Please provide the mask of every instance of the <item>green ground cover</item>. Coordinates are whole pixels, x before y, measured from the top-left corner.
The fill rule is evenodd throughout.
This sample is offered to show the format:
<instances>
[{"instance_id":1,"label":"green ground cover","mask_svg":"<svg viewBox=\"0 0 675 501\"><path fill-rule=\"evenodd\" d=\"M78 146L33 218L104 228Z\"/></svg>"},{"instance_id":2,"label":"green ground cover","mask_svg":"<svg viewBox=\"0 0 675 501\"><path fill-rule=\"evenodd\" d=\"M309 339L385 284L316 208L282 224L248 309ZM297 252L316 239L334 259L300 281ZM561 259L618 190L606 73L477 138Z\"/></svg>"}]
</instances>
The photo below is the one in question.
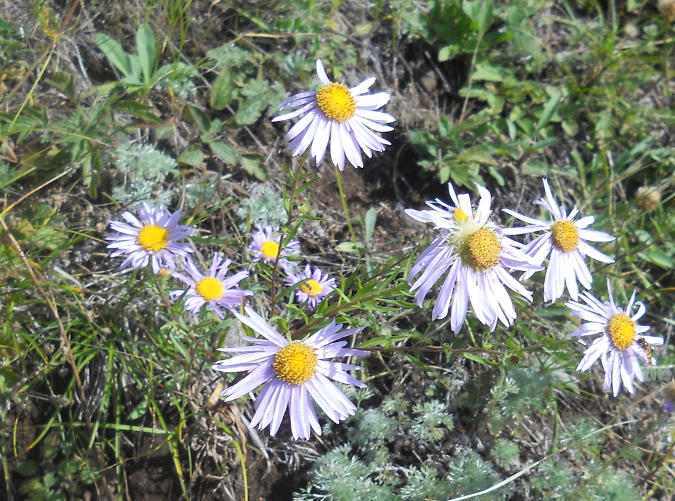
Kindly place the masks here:
<instances>
[{"instance_id":1,"label":"green ground cover","mask_svg":"<svg viewBox=\"0 0 675 501\"><path fill-rule=\"evenodd\" d=\"M121 2L28 0L3 3L0 12L0 310L0 460L3 472L2 499L55 500L75 499L376 500L524 499L597 500L670 499L675 491L673 419L667 408L675 356L672 348L675 238L673 114L673 5L663 1L441 0L224 1L128 0ZM617 306L625 306L633 293L647 308L639 323L664 342L644 353L644 383L636 380L634 392L605 390L602 363L576 371L587 347L568 336L583 324L566 305L571 295L544 302L544 272L523 282L534 301L511 293L517 318L490 329L472 307L455 335L453 317L433 314L442 279L419 304L410 289L411 267L439 232L404 213L438 197L452 205L446 184L478 201L477 183L491 190L494 223L509 229L525 225L502 211L503 207L545 221L549 215L531 203L544 195L542 179L548 179L558 203L595 218L591 228L617 238L591 244L616 262L587 261L594 277L591 295L606 302L608 278ZM337 425L316 405L321 432L296 441L287 415L276 434L250 426L256 410L248 395L226 402L219 393L240 383L243 377L212 369L214 362L231 357L217 348L243 346L242 336L257 335L225 308L221 316L207 306L191 313L186 284L170 272L187 273L180 258L176 270L119 269L124 257L110 257L111 223L145 204L183 210L180 223L194 229L184 243L200 270L207 270L215 252L232 261L228 273L249 272L237 286L252 293L245 302L281 333L297 341L334 321L361 331L347 338L349 346L369 353L350 362L363 366L351 374L367 386L338 385L357 408ZM352 87L375 75L372 93L388 92L394 131L380 134L393 144L364 161L364 169L334 168L330 153L319 168L309 154L292 156L283 137L293 124L271 121L287 97L323 86L316 74L316 60L321 58L330 79ZM335 291L315 305L301 302L314 285L292 279L282 265L261 262L249 248L257 225L280 226L279 244L300 243L290 263L318 267L335 279Z\"/></svg>"}]
</instances>

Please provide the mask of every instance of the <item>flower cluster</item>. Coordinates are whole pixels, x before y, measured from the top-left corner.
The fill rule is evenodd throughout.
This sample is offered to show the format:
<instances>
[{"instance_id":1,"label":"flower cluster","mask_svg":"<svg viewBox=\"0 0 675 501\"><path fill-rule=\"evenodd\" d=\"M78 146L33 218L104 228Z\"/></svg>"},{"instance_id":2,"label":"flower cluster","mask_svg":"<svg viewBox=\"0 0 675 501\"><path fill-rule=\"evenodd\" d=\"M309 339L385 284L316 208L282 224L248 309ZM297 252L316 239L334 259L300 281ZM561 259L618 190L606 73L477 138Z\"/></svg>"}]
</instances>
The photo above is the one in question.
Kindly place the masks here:
<instances>
[{"instance_id":1,"label":"flower cluster","mask_svg":"<svg viewBox=\"0 0 675 501\"><path fill-rule=\"evenodd\" d=\"M616 238L606 233L587 228L595 221L591 215L576 220L579 211L575 206L568 214L564 206L558 206L547 180L543 179L545 197L533 202L544 208L551 216L550 221L542 221L504 208L506 213L529 225L523 227L501 228L489 221L491 200L489 191L478 185L480 202L474 211L468 194L456 195L452 184L448 184L452 205L438 200L427 202L428 210L405 210L408 215L421 222L433 223L439 234L411 267L408 278L417 303L421 306L432 287L446 274L432 311L432 319L441 319L450 314L451 328L456 334L465 323L469 302L477 319L494 330L499 319L508 328L517 316L505 286L531 302L533 296L520 283L543 269L541 265L549 257L544 283L544 300L553 302L563 296L566 289L573 301L566 303L573 315L589 322L570 335L585 343L580 337L601 334L587 351L577 370L586 371L600 358L605 372L605 388L617 395L622 385L633 393L633 377L643 378L638 359L650 365L656 364L650 346L663 344L662 338L641 335L649 328L635 323L646 312L643 303L634 302L635 292L624 311L616 306L609 289L609 301L603 304L587 292L579 293L579 283L586 289L591 289L593 277L585 261L586 256L605 264L614 263L613 258L599 251L587 242L611 242ZM526 244L513 241L506 236L536 233L542 233ZM512 272L523 271L519 281L513 278ZM630 312L634 304L639 306L637 313L631 317Z\"/></svg>"},{"instance_id":2,"label":"flower cluster","mask_svg":"<svg viewBox=\"0 0 675 501\"><path fill-rule=\"evenodd\" d=\"M436 283L442 282L431 313L432 320L450 318L451 329L457 334L465 323L470 306L476 318L494 332L499 322L509 328L517 318L512 294L531 303L534 294L521 283L543 269L548 257L543 290L543 301L555 302L567 291L572 300L566 303L573 315L587 322L570 335L586 345L585 338L596 336L577 368L584 372L600 359L605 370L605 389L617 395L623 385L632 393L634 378L644 378L638 360L655 365L651 346L663 344L662 338L643 335L649 328L638 323L646 308L632 296L624 311L616 305L609 289L609 302L602 303L588 292L579 292L579 285L590 291L593 277L585 258L608 264L615 261L588 242L605 243L615 240L610 234L588 228L595 222L592 216L580 217L576 206L569 212L557 202L547 181L543 180L545 196L536 201L550 216L546 222L508 209L503 210L527 226L502 228L492 220L492 196L484 186L476 186L480 199L474 208L469 194L457 194L449 183L450 204L436 198L423 210L406 209L407 214L418 221L432 224L439 233L410 269L408 279L420 308ZM322 434L312 399L335 424L354 414L356 407L332 382L361 387L365 385L348 373L363 367L330 359L367 355L365 351L346 347L346 338L354 336L362 329L345 329L333 319L326 319L317 330L304 339L296 339L291 332L282 335L245 302L254 293L239 286L251 276L281 276L295 299L315 309L336 289L336 280L310 264L301 265L301 245L276 226L257 224L249 239L250 270L227 275L233 262L215 251L209 269L204 273L190 255L194 249L182 240L192 235L193 228L179 224L181 209L171 215L164 206L151 207L144 203L136 216L127 211L121 215L126 222L112 221L110 227L121 234L107 237L113 256L126 256L121 268L139 269L150 265L154 274L163 271L185 285L168 293L172 301L184 300L185 310L196 314L206 306L222 319L227 311L261 337L244 337L249 345L219 349L239 355L213 364L216 371L248 374L221 394L227 402L259 390L251 424L276 435L288 410L293 437L307 440L312 432ZM298 93L279 106L283 114L272 119L273 123L300 117L285 135L293 156L308 152L319 166L330 148L330 159L341 172L347 163L363 168L363 152L368 158L390 143L379 134L391 131L395 118L381 110L391 98L387 92L367 93L376 80L372 77L351 88L329 79L319 59L315 66L321 85L317 90ZM520 242L510 237L538 233L532 240Z\"/></svg>"}]
</instances>

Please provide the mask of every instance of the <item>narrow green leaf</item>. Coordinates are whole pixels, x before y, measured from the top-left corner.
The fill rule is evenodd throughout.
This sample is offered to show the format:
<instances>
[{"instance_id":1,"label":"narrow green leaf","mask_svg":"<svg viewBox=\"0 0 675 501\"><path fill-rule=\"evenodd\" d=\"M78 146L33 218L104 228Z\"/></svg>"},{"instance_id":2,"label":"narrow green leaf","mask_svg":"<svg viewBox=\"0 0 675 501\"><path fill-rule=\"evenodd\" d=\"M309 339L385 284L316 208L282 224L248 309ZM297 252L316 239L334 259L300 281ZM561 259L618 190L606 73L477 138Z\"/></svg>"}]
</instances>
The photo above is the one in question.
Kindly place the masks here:
<instances>
[{"instance_id":1,"label":"narrow green leaf","mask_svg":"<svg viewBox=\"0 0 675 501\"><path fill-rule=\"evenodd\" d=\"M378 212L375 208L371 207L366 213L365 218L365 240L367 245L370 245L374 231L376 223Z\"/></svg>"},{"instance_id":2,"label":"narrow green leaf","mask_svg":"<svg viewBox=\"0 0 675 501\"><path fill-rule=\"evenodd\" d=\"M143 80L146 85L150 85L153 74L156 58L156 39L151 27L146 23L142 23L137 30L136 38L138 57L139 58L143 75Z\"/></svg>"},{"instance_id":3,"label":"narrow green leaf","mask_svg":"<svg viewBox=\"0 0 675 501\"><path fill-rule=\"evenodd\" d=\"M124 51L121 45L117 41L102 33L96 33L96 42L99 48L113 65L126 76L131 75L131 69L128 60L128 56Z\"/></svg>"},{"instance_id":4,"label":"narrow green leaf","mask_svg":"<svg viewBox=\"0 0 675 501\"><path fill-rule=\"evenodd\" d=\"M557 89L546 104L536 126L535 133L538 132L549 123L557 109L563 96L562 91Z\"/></svg>"}]
</instances>

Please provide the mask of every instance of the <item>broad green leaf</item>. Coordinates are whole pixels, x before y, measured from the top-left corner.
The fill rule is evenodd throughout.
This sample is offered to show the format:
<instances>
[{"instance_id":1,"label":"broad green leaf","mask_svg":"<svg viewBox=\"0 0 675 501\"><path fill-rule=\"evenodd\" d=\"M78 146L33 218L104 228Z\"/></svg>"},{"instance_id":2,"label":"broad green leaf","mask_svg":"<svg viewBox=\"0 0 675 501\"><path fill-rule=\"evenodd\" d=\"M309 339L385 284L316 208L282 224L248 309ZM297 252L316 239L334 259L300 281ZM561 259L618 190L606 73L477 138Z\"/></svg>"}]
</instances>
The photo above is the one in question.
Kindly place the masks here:
<instances>
[{"instance_id":1,"label":"broad green leaf","mask_svg":"<svg viewBox=\"0 0 675 501\"><path fill-rule=\"evenodd\" d=\"M268 98L267 94L259 94L250 98L249 98L241 104L234 117L237 124L241 126L246 125L250 125L257 121L266 107L268 103Z\"/></svg>"},{"instance_id":2,"label":"broad green leaf","mask_svg":"<svg viewBox=\"0 0 675 501\"><path fill-rule=\"evenodd\" d=\"M374 21L361 23L355 26L353 31L353 35L360 36L366 35L372 32L376 28L378 23Z\"/></svg>"},{"instance_id":3,"label":"broad green leaf","mask_svg":"<svg viewBox=\"0 0 675 501\"><path fill-rule=\"evenodd\" d=\"M241 164L244 169L250 174L262 181L265 181L267 178L267 172L264 164L264 160L262 156L257 154L244 154L241 158Z\"/></svg>"},{"instance_id":4,"label":"broad green leaf","mask_svg":"<svg viewBox=\"0 0 675 501\"><path fill-rule=\"evenodd\" d=\"M120 101L113 106L114 109L131 115L146 121L160 124L164 123L162 119L153 113L154 109L149 106L134 101L126 100L124 101Z\"/></svg>"},{"instance_id":5,"label":"broad green leaf","mask_svg":"<svg viewBox=\"0 0 675 501\"><path fill-rule=\"evenodd\" d=\"M210 106L217 110L224 110L232 100L234 87L233 80L233 76L230 68L226 66L221 71L214 83L211 90L210 101Z\"/></svg>"},{"instance_id":6,"label":"broad green leaf","mask_svg":"<svg viewBox=\"0 0 675 501\"><path fill-rule=\"evenodd\" d=\"M232 165L237 165L237 156L236 152L233 147L223 142L211 141L209 145L214 154L226 163Z\"/></svg>"},{"instance_id":7,"label":"broad green leaf","mask_svg":"<svg viewBox=\"0 0 675 501\"><path fill-rule=\"evenodd\" d=\"M146 412L148 407L148 403L146 399L144 399L129 413L128 419L133 420L141 418Z\"/></svg>"},{"instance_id":8,"label":"broad green leaf","mask_svg":"<svg viewBox=\"0 0 675 501\"><path fill-rule=\"evenodd\" d=\"M535 133L538 132L549 123L557 109L563 96L561 89L556 89L550 99L546 104L536 126Z\"/></svg>"},{"instance_id":9,"label":"broad green leaf","mask_svg":"<svg viewBox=\"0 0 675 501\"><path fill-rule=\"evenodd\" d=\"M201 151L198 146L191 146L181 153L177 159L178 163L181 164L189 165L193 167L197 167L201 165L204 160L204 155Z\"/></svg>"},{"instance_id":10,"label":"broad green leaf","mask_svg":"<svg viewBox=\"0 0 675 501\"><path fill-rule=\"evenodd\" d=\"M138 28L136 36L137 50L143 75L143 80L146 85L150 85L154 71L154 69L156 58L156 39L154 33L147 23L143 23Z\"/></svg>"},{"instance_id":11,"label":"broad green leaf","mask_svg":"<svg viewBox=\"0 0 675 501\"><path fill-rule=\"evenodd\" d=\"M128 60L128 56L124 51L121 45L117 41L102 33L96 33L96 41L99 48L106 56L113 65L126 76L131 75L131 68Z\"/></svg>"},{"instance_id":12,"label":"broad green leaf","mask_svg":"<svg viewBox=\"0 0 675 501\"><path fill-rule=\"evenodd\" d=\"M453 125L451 120L447 115L442 115L439 120L438 129L439 127L439 133L442 138L447 138L452 133Z\"/></svg>"}]
</instances>

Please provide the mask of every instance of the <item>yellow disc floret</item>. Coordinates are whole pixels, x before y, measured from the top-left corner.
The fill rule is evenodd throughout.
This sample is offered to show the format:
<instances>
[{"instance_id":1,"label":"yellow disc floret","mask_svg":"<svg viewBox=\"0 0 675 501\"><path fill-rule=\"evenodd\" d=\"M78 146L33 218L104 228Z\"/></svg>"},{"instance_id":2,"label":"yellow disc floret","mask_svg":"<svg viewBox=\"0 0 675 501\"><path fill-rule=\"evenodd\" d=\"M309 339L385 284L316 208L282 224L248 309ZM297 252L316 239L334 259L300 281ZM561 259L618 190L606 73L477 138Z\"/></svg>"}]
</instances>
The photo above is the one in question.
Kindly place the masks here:
<instances>
[{"instance_id":1,"label":"yellow disc floret","mask_svg":"<svg viewBox=\"0 0 675 501\"><path fill-rule=\"evenodd\" d=\"M167 231L165 228L155 225L147 225L140 230L137 237L137 244L147 251L158 251L164 248L168 244L169 236Z\"/></svg>"},{"instance_id":2,"label":"yellow disc floret","mask_svg":"<svg viewBox=\"0 0 675 501\"><path fill-rule=\"evenodd\" d=\"M316 97L318 107L328 119L344 122L352 118L355 114L357 106L355 98L351 94L347 86L339 83L330 83L320 88L317 92Z\"/></svg>"},{"instance_id":3,"label":"yellow disc floret","mask_svg":"<svg viewBox=\"0 0 675 501\"><path fill-rule=\"evenodd\" d=\"M555 245L563 252L569 252L574 250L578 247L579 239L579 233L573 221L560 221L552 224L552 238Z\"/></svg>"},{"instance_id":4,"label":"yellow disc floret","mask_svg":"<svg viewBox=\"0 0 675 501\"><path fill-rule=\"evenodd\" d=\"M287 383L295 385L301 385L306 383L312 378L315 373L318 362L318 357L311 346L299 341L294 341L289 344L277 352L273 364L273 368L278 378Z\"/></svg>"},{"instance_id":5,"label":"yellow disc floret","mask_svg":"<svg viewBox=\"0 0 675 501\"><path fill-rule=\"evenodd\" d=\"M472 267L477 271L483 271L492 268L498 264L501 251L501 244L498 237L494 231L486 227L482 227L468 236L466 246Z\"/></svg>"},{"instance_id":6,"label":"yellow disc floret","mask_svg":"<svg viewBox=\"0 0 675 501\"><path fill-rule=\"evenodd\" d=\"M206 301L210 301L216 299L222 298L224 290L222 283L217 278L211 277L206 277L201 280L196 284L195 288L197 293Z\"/></svg>"},{"instance_id":7,"label":"yellow disc floret","mask_svg":"<svg viewBox=\"0 0 675 501\"><path fill-rule=\"evenodd\" d=\"M635 330L636 322L629 317L624 313L619 313L612 316L609 320L607 327L607 332L610 337L613 344L618 350L624 350L633 344L635 337Z\"/></svg>"},{"instance_id":8,"label":"yellow disc floret","mask_svg":"<svg viewBox=\"0 0 675 501\"><path fill-rule=\"evenodd\" d=\"M468 219L468 215L459 207L455 209L454 214L454 219L456 223L462 223L467 221Z\"/></svg>"},{"instance_id":9,"label":"yellow disc floret","mask_svg":"<svg viewBox=\"0 0 675 501\"><path fill-rule=\"evenodd\" d=\"M301 285L300 286L300 290L305 293L310 297L314 297L322 292L323 288L320 283L312 279L310 279Z\"/></svg>"},{"instance_id":10,"label":"yellow disc floret","mask_svg":"<svg viewBox=\"0 0 675 501\"><path fill-rule=\"evenodd\" d=\"M279 254L279 244L274 241L264 241L261 246L261 252L265 259L276 259Z\"/></svg>"}]
</instances>

